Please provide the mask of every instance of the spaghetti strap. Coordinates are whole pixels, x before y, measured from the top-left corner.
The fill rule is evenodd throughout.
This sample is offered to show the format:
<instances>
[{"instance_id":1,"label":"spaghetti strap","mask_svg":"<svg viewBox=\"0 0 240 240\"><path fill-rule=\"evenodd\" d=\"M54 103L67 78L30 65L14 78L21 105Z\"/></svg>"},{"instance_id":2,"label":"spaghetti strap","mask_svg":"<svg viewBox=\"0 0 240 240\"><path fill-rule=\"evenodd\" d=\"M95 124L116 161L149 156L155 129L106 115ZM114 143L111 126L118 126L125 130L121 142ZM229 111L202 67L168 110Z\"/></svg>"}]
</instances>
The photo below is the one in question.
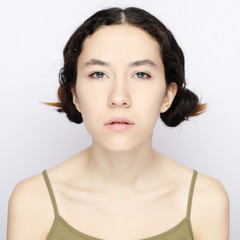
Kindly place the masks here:
<instances>
[{"instance_id":1,"label":"spaghetti strap","mask_svg":"<svg viewBox=\"0 0 240 240\"><path fill-rule=\"evenodd\" d=\"M186 217L190 219L191 212L192 202L193 194L196 180L197 176L197 171L195 170L193 170L193 172L191 184L189 192L188 200L187 211Z\"/></svg>"},{"instance_id":2,"label":"spaghetti strap","mask_svg":"<svg viewBox=\"0 0 240 240\"><path fill-rule=\"evenodd\" d=\"M58 212L58 210L55 197L54 194L49 178L46 170L45 169L42 173L46 184L47 186L48 191L51 199L55 215L55 217L59 215Z\"/></svg>"}]
</instances>

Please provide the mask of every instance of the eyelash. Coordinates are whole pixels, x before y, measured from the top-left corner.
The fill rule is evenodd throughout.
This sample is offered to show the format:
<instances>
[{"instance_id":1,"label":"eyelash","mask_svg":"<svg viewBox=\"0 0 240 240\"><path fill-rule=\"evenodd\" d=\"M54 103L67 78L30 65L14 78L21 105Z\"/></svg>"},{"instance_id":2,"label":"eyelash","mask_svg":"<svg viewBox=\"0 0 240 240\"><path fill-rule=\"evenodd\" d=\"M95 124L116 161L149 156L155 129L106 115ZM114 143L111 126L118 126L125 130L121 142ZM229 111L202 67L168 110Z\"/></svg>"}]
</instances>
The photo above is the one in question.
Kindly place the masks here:
<instances>
[{"instance_id":1,"label":"eyelash","mask_svg":"<svg viewBox=\"0 0 240 240\"><path fill-rule=\"evenodd\" d=\"M102 72L94 72L92 73L88 76L92 79L97 79L104 78L103 76L105 75L106 77L106 74ZM145 76L143 77L139 77L137 78L144 79L150 79L151 77L148 73L142 72L138 72L134 74L134 76L140 74ZM101 74L102 77L96 77L96 74Z\"/></svg>"},{"instance_id":2,"label":"eyelash","mask_svg":"<svg viewBox=\"0 0 240 240\"><path fill-rule=\"evenodd\" d=\"M98 79L100 78L93 75L95 75L100 73L102 75L107 75L102 72L95 72L93 73L92 73L88 76L92 79ZM104 77L99 77L101 78L102 78Z\"/></svg>"},{"instance_id":3,"label":"eyelash","mask_svg":"<svg viewBox=\"0 0 240 240\"><path fill-rule=\"evenodd\" d=\"M144 75L146 77L140 77L138 78L145 79L150 79L151 77L148 73L142 72L138 72L134 74L134 76L138 74Z\"/></svg>"}]
</instances>

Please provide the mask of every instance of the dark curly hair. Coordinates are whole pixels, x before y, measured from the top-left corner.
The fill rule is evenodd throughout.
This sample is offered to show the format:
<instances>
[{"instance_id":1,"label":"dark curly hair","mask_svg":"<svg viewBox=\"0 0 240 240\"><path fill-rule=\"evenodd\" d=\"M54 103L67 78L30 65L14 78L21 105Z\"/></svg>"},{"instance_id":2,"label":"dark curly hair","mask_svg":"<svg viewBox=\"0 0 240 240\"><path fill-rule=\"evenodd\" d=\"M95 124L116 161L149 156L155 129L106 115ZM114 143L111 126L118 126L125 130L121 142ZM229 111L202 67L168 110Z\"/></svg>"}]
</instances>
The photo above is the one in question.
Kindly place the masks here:
<instances>
[{"instance_id":1,"label":"dark curly hair","mask_svg":"<svg viewBox=\"0 0 240 240\"><path fill-rule=\"evenodd\" d=\"M81 53L83 43L86 38L94 33L98 28L102 26L126 24L134 26L143 29L155 39L159 43L161 51L161 55L165 71L165 78L167 86L174 81L177 84L178 90L170 108L165 113L160 113L160 117L167 126L174 127L190 117L199 115L205 111L206 104L201 104L197 95L186 88L184 64L184 56L182 51L172 34L163 23L162 23L154 16L142 9L131 7L125 9L113 8L105 9L97 12L89 18L81 25L77 29L70 38L65 47L63 52L64 60L64 66L60 69L59 78L60 86L58 90L59 103L44 103L57 107L59 112L66 112L68 119L78 124L83 122L82 115L75 107L71 90L75 88L77 72L77 61L78 57Z\"/></svg>"}]
</instances>

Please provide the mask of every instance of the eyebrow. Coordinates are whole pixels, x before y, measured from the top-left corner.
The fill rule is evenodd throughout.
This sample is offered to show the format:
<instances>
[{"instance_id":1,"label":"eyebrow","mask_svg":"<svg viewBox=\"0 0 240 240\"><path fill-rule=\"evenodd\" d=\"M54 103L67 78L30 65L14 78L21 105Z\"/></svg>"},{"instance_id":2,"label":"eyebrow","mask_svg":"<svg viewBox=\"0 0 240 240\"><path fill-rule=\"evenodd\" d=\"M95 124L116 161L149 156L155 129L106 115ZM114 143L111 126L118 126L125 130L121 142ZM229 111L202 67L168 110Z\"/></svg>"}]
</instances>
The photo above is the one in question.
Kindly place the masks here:
<instances>
[{"instance_id":1,"label":"eyebrow","mask_svg":"<svg viewBox=\"0 0 240 240\"><path fill-rule=\"evenodd\" d=\"M153 67L157 67L156 63L155 63L152 61L148 59L142 59L144 60L139 60L132 62L129 63L130 68L131 67L142 66L147 65ZM91 59L83 65L86 66L84 67L96 65L103 66L110 66L110 64L111 63L107 62L97 59Z\"/></svg>"},{"instance_id":2,"label":"eyebrow","mask_svg":"<svg viewBox=\"0 0 240 240\"><path fill-rule=\"evenodd\" d=\"M98 59L91 59L83 65L85 66L85 67L93 65L108 66L111 64L108 62L103 61Z\"/></svg>"},{"instance_id":3,"label":"eyebrow","mask_svg":"<svg viewBox=\"0 0 240 240\"><path fill-rule=\"evenodd\" d=\"M147 65L153 67L157 67L156 63L155 63L152 61L148 59L143 59L145 60L138 60L134 62L132 62L128 65L131 67L138 66L142 66Z\"/></svg>"}]
</instances>

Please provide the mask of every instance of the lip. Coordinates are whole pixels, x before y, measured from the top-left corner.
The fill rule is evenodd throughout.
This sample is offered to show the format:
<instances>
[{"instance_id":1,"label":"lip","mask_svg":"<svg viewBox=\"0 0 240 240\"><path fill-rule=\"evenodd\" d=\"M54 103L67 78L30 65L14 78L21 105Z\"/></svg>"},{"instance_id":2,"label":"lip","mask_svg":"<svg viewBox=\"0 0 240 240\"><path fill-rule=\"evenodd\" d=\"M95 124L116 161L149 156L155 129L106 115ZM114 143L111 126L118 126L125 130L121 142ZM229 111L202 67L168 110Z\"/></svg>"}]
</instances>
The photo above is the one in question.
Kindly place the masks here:
<instances>
[{"instance_id":1,"label":"lip","mask_svg":"<svg viewBox=\"0 0 240 240\"><path fill-rule=\"evenodd\" d=\"M134 123L128 119L124 117L114 117L116 118L112 118L105 123L104 126L110 130L115 131L123 131L131 129L136 124Z\"/></svg>"},{"instance_id":2,"label":"lip","mask_svg":"<svg viewBox=\"0 0 240 240\"><path fill-rule=\"evenodd\" d=\"M123 125L123 123L128 123L125 125L132 125L136 124L134 123L128 119L124 117L114 117L116 118L112 118L106 122L105 123L104 125L106 126L107 125L115 125L111 123L117 122L115 123L116 125L118 121L120 123Z\"/></svg>"}]
</instances>

